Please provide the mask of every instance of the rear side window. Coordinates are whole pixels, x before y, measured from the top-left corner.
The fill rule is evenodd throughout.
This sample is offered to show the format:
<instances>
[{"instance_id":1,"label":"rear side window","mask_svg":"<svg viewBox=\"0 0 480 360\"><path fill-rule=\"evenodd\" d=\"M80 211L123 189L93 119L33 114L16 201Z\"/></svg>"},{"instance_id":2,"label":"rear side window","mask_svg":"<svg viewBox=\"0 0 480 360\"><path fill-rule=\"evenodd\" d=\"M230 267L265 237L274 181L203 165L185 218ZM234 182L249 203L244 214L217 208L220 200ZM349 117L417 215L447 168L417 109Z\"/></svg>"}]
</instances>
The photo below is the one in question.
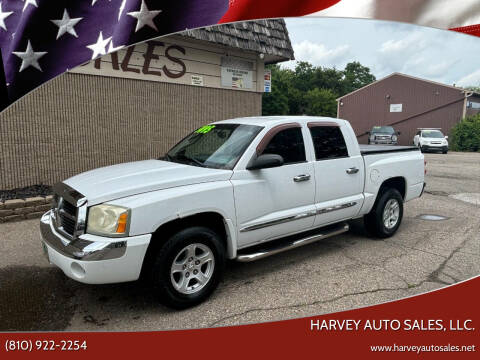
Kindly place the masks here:
<instances>
[{"instance_id":1,"label":"rear side window","mask_svg":"<svg viewBox=\"0 0 480 360\"><path fill-rule=\"evenodd\" d=\"M314 145L315 150L316 160L321 160L337 158L348 157L348 150L341 131L339 127L323 126L316 127L311 127L310 130L312 137Z\"/></svg>"},{"instance_id":2,"label":"rear side window","mask_svg":"<svg viewBox=\"0 0 480 360\"><path fill-rule=\"evenodd\" d=\"M290 128L281 131L274 136L269 143L263 152L263 154L276 154L282 156L284 160L284 164L289 164L302 162L306 162L305 147L301 128Z\"/></svg>"}]
</instances>

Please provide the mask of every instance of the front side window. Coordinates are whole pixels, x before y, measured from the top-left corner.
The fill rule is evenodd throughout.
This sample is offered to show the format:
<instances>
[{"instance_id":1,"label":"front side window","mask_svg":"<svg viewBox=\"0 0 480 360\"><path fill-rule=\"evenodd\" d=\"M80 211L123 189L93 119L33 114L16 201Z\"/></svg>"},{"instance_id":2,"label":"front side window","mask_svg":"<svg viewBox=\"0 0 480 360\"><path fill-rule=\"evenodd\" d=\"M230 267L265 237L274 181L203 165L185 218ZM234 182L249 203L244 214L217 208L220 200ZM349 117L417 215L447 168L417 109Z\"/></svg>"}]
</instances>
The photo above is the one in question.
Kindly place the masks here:
<instances>
[{"instance_id":1,"label":"front side window","mask_svg":"<svg viewBox=\"0 0 480 360\"><path fill-rule=\"evenodd\" d=\"M297 127L283 130L279 132L272 138L262 154L276 154L282 156L285 165L296 163L305 162L306 160L304 141L301 128Z\"/></svg>"},{"instance_id":2,"label":"front side window","mask_svg":"<svg viewBox=\"0 0 480 360\"><path fill-rule=\"evenodd\" d=\"M260 126L235 124L217 124L205 126L195 131L172 148L165 156L165 160L197 166L221 169L232 169L247 148L262 129Z\"/></svg>"},{"instance_id":3,"label":"front side window","mask_svg":"<svg viewBox=\"0 0 480 360\"><path fill-rule=\"evenodd\" d=\"M322 160L346 157L348 157L348 152L346 144L342 133L339 127L325 126L319 126L310 128L312 139L314 144L316 160Z\"/></svg>"}]
</instances>

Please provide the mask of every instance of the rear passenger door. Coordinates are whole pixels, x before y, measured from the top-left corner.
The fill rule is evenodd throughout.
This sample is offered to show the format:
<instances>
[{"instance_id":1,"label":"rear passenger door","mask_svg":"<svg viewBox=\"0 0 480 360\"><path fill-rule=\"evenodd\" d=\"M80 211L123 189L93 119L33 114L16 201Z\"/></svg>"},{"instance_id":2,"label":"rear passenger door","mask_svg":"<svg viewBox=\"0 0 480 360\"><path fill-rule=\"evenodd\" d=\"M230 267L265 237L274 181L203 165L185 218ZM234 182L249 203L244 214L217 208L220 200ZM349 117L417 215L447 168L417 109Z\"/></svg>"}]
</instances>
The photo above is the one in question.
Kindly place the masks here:
<instances>
[{"instance_id":1,"label":"rear passenger door","mask_svg":"<svg viewBox=\"0 0 480 360\"><path fill-rule=\"evenodd\" d=\"M314 167L316 192L315 197L316 215L314 226L321 226L351 218L358 214L363 202L364 168L363 159L359 151L355 154L355 149L347 149L345 138L349 133L335 122L313 122L308 124L315 152L315 158Z\"/></svg>"},{"instance_id":2,"label":"rear passenger door","mask_svg":"<svg viewBox=\"0 0 480 360\"><path fill-rule=\"evenodd\" d=\"M235 205L239 230L237 240L240 247L284 236L311 228L315 217L315 207L314 203L315 185L313 163L307 161L304 137L309 136L306 130L298 124L283 124L270 130L256 148L256 155L269 154L276 154L282 156L284 160L284 165L279 167L257 170L235 169L231 180L234 188Z\"/></svg>"}]
</instances>

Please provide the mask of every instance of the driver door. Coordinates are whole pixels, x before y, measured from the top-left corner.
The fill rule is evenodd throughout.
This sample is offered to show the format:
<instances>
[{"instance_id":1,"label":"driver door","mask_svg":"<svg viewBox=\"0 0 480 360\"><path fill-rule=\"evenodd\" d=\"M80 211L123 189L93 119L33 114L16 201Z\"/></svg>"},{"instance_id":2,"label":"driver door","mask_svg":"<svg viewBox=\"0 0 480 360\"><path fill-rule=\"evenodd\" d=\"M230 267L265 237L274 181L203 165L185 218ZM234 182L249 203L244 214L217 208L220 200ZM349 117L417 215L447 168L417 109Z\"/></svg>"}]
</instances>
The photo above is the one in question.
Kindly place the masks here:
<instances>
[{"instance_id":1,"label":"driver door","mask_svg":"<svg viewBox=\"0 0 480 360\"><path fill-rule=\"evenodd\" d=\"M257 155L266 154L276 154L282 156L284 160L284 165L279 167L259 170L236 169L231 180L233 184L237 219L238 233L237 240L239 248L306 230L312 227L315 217L315 189L314 168L312 162L307 161L304 137L304 129L297 123L281 125L270 130L259 144L257 148Z\"/></svg>"}]
</instances>

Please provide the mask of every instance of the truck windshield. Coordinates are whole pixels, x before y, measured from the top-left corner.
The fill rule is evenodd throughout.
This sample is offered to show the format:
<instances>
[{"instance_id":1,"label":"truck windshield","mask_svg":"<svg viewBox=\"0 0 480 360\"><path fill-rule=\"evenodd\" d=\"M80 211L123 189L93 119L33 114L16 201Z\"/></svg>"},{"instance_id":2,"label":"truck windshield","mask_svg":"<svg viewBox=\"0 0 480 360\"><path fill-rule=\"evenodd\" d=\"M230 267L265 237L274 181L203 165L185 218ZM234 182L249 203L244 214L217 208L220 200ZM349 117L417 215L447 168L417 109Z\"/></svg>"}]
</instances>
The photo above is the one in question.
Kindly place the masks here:
<instances>
[{"instance_id":1,"label":"truck windshield","mask_svg":"<svg viewBox=\"0 0 480 360\"><path fill-rule=\"evenodd\" d=\"M189 135L172 148L165 156L165 160L197 166L224 169L232 169L255 137L263 128L259 126L234 124L216 124L201 127Z\"/></svg>"},{"instance_id":2,"label":"truck windshield","mask_svg":"<svg viewBox=\"0 0 480 360\"><path fill-rule=\"evenodd\" d=\"M444 138L444 136L442 132L437 130L429 130L425 131L422 131L422 137L427 138Z\"/></svg>"},{"instance_id":3,"label":"truck windshield","mask_svg":"<svg viewBox=\"0 0 480 360\"><path fill-rule=\"evenodd\" d=\"M387 126L374 126L372 129L371 133L380 134L386 134L391 135L395 133L393 127Z\"/></svg>"}]
</instances>

